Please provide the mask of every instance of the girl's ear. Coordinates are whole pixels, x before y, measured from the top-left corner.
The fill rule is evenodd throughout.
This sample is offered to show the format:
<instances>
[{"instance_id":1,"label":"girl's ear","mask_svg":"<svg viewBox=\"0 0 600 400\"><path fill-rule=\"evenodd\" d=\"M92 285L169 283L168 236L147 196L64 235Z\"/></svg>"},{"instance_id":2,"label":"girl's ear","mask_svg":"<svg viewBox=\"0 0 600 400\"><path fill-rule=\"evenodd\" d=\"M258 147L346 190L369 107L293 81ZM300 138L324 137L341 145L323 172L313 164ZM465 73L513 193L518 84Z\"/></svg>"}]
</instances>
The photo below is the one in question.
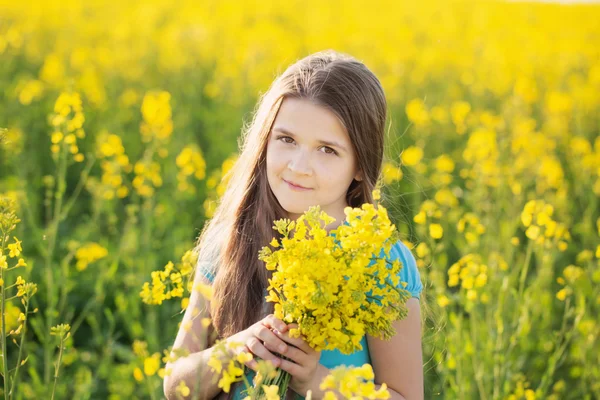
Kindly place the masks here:
<instances>
[{"instance_id":1,"label":"girl's ear","mask_svg":"<svg viewBox=\"0 0 600 400\"><path fill-rule=\"evenodd\" d=\"M360 170L356 175L354 179L358 181L362 181L363 177L362 179L362 174Z\"/></svg>"}]
</instances>

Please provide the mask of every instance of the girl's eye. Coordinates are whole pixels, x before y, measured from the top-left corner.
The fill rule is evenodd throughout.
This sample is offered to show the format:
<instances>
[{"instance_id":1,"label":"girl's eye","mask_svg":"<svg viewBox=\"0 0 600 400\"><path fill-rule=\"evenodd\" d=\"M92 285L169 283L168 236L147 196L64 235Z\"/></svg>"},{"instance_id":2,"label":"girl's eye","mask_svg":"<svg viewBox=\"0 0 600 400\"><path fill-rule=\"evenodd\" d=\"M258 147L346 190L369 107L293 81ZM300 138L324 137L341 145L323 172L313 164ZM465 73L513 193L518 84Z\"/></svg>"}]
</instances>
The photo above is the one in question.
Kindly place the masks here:
<instances>
[{"instance_id":1,"label":"girl's eye","mask_svg":"<svg viewBox=\"0 0 600 400\"><path fill-rule=\"evenodd\" d=\"M294 140L290 137L286 136L280 136L276 138L278 139L276 140L281 140L285 143L292 144ZM289 139L289 141L286 140Z\"/></svg>"},{"instance_id":2,"label":"girl's eye","mask_svg":"<svg viewBox=\"0 0 600 400\"><path fill-rule=\"evenodd\" d=\"M292 144L294 143L294 139L288 136L279 136L275 139L281 141L284 143L288 144ZM330 147L326 146L321 147L326 150L323 152L326 154L336 155L338 154L335 150Z\"/></svg>"},{"instance_id":3,"label":"girl's eye","mask_svg":"<svg viewBox=\"0 0 600 400\"><path fill-rule=\"evenodd\" d=\"M325 153L328 154L337 155L337 152L333 149L329 147L325 146L322 148L325 149Z\"/></svg>"}]
</instances>

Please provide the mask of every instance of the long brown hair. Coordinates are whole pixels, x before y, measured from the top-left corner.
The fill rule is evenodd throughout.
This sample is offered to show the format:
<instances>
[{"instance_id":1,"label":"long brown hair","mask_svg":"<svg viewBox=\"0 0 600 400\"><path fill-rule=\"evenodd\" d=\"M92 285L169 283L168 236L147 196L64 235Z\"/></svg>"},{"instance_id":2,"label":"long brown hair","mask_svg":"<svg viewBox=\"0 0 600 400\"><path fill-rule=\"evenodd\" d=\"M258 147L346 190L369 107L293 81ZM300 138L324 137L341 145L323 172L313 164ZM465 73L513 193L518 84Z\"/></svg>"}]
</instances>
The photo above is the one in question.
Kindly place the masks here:
<instances>
[{"instance_id":1,"label":"long brown hair","mask_svg":"<svg viewBox=\"0 0 600 400\"><path fill-rule=\"evenodd\" d=\"M363 180L354 180L348 188L347 201L353 208L372 201L371 194L379 178L384 152L384 135L387 110L387 103L381 83L365 65L351 56L331 50L311 54L289 66L273 83L257 104L251 123L243 127L240 144L240 156L231 170L229 183L213 218L208 221L199 237L196 249L199 255L199 265L210 268L216 273L211 310L213 324L220 338L228 337L250 326L263 316L263 290L268 286L268 272L258 257L259 250L277 234L273 229L273 220L288 217L271 190L267 180L266 167L266 146L271 128L283 99L289 97L306 99L333 112L343 124L351 140Z\"/></svg>"}]
</instances>

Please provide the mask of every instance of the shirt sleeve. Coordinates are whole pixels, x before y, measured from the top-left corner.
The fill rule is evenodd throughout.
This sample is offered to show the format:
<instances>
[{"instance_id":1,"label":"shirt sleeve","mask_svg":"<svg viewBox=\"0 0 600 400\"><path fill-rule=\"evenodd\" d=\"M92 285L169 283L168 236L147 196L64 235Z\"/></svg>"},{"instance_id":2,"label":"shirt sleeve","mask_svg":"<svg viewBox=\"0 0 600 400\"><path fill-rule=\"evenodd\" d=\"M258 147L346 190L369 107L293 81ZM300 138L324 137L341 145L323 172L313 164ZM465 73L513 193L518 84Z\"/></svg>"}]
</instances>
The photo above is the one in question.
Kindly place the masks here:
<instances>
[{"instance_id":1,"label":"shirt sleeve","mask_svg":"<svg viewBox=\"0 0 600 400\"><path fill-rule=\"evenodd\" d=\"M211 284L213 283L215 278L215 274L212 270L210 264L207 262L199 259L196 267L197 269L197 273L199 273L203 275Z\"/></svg>"},{"instance_id":2,"label":"shirt sleeve","mask_svg":"<svg viewBox=\"0 0 600 400\"><path fill-rule=\"evenodd\" d=\"M398 241L392 248L390 252L390 258L393 260L399 260L403 265L399 274L401 282L407 282L407 286L403 288L410 292L413 297L420 299L420 295L423 289L423 285L421 280L419 271L417 267L415 258L410 250L402 241ZM402 287L402 283L400 283L400 287Z\"/></svg>"}]
</instances>

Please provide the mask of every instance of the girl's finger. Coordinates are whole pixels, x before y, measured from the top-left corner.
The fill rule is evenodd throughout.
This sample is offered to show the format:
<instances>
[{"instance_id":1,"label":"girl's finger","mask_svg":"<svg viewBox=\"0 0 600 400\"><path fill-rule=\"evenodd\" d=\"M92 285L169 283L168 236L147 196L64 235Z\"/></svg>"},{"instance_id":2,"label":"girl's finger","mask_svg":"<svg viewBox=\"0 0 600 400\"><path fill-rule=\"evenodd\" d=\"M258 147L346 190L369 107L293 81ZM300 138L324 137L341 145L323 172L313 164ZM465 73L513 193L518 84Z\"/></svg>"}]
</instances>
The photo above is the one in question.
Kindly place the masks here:
<instances>
[{"instance_id":1,"label":"girl's finger","mask_svg":"<svg viewBox=\"0 0 600 400\"><path fill-rule=\"evenodd\" d=\"M279 368L289 373L293 376L299 376L302 371L302 367L299 365L293 362L286 360L281 360L281 364L280 364Z\"/></svg>"},{"instance_id":2,"label":"girl's finger","mask_svg":"<svg viewBox=\"0 0 600 400\"><path fill-rule=\"evenodd\" d=\"M252 359L243 363L252 370L256 372L258 369L258 364L256 360L254 359ZM246 345L246 350L247 352L251 352L248 348Z\"/></svg>"},{"instance_id":3,"label":"girl's finger","mask_svg":"<svg viewBox=\"0 0 600 400\"><path fill-rule=\"evenodd\" d=\"M282 354L287 351L289 346L270 329L264 325L258 324L253 330L254 335L258 338L271 350Z\"/></svg>"},{"instance_id":4,"label":"girl's finger","mask_svg":"<svg viewBox=\"0 0 600 400\"><path fill-rule=\"evenodd\" d=\"M275 367L279 367L281 359L272 354L256 337L252 337L247 341L246 345L250 352L264 360L271 361Z\"/></svg>"},{"instance_id":5,"label":"girl's finger","mask_svg":"<svg viewBox=\"0 0 600 400\"><path fill-rule=\"evenodd\" d=\"M312 354L315 350L310 347L302 337L297 338L293 337L290 337L289 332L282 333L277 330L272 331L282 340L292 345L307 354Z\"/></svg>"},{"instance_id":6,"label":"girl's finger","mask_svg":"<svg viewBox=\"0 0 600 400\"><path fill-rule=\"evenodd\" d=\"M276 329L282 332L286 332L288 328L286 323L281 320L277 318L272 314L270 314L261 321L263 325L264 325L270 329Z\"/></svg>"}]
</instances>

